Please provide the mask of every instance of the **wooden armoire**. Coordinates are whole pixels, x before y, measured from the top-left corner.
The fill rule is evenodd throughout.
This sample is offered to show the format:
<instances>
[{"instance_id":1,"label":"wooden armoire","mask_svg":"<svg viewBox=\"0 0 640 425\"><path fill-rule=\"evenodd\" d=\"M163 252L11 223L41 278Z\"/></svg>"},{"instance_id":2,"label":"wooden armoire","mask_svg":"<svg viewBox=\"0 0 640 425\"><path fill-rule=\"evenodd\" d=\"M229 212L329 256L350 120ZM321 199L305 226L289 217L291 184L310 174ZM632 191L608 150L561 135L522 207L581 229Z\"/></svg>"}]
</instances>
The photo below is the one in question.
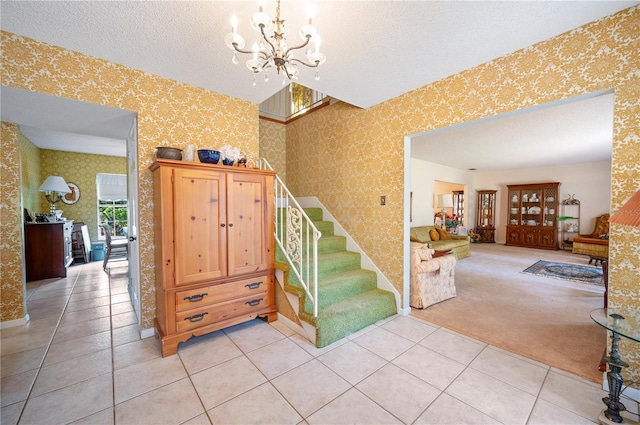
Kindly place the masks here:
<instances>
[{"instance_id":1,"label":"wooden armoire","mask_svg":"<svg viewBox=\"0 0 640 425\"><path fill-rule=\"evenodd\" d=\"M162 357L177 353L178 344L194 336L198 336L259 317L275 320L277 311L274 292L274 172L270 171L203 163L158 159L150 166L154 181L154 207L156 318L155 327L162 344Z\"/></svg>"}]
</instances>

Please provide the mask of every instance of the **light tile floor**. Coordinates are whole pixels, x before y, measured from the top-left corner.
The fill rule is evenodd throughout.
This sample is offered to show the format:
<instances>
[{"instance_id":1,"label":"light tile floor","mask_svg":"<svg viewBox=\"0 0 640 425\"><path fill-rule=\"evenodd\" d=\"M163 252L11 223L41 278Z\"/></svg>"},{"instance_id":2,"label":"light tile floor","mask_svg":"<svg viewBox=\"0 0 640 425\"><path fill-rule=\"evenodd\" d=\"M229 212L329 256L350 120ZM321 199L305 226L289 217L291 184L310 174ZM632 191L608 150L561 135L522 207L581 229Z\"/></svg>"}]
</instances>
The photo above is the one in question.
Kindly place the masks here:
<instances>
[{"instance_id":1,"label":"light tile floor","mask_svg":"<svg viewBox=\"0 0 640 425\"><path fill-rule=\"evenodd\" d=\"M394 316L319 350L276 321L271 324L256 320L191 340L180 346L178 355L161 358L159 342L154 337L141 340L127 290L126 264L110 266L111 281L98 262L70 267L68 277L27 283L28 310L32 320L25 326L1 330L1 424L7 424L299 424L375 424L593 424L603 407L601 399L605 394L598 385L411 317Z\"/></svg>"}]
</instances>

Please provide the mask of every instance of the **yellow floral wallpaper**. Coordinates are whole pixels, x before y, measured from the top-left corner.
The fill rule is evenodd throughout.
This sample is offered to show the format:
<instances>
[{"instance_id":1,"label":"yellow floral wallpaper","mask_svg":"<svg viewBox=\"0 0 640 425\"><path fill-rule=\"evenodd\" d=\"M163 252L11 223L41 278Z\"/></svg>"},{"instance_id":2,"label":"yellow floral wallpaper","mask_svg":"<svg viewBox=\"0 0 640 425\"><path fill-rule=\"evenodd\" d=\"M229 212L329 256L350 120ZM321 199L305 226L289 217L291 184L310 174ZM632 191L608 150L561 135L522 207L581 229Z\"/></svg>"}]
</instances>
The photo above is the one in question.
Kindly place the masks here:
<instances>
[{"instance_id":1,"label":"yellow floral wallpaper","mask_svg":"<svg viewBox=\"0 0 640 425\"><path fill-rule=\"evenodd\" d=\"M21 170L22 198L23 207L35 212L46 211L50 210L42 193L37 190L44 181L41 177L40 168L40 149L35 145L21 133L18 134L19 142Z\"/></svg>"},{"instance_id":2,"label":"yellow floral wallpaper","mask_svg":"<svg viewBox=\"0 0 640 425\"><path fill-rule=\"evenodd\" d=\"M127 159L122 157L88 154L42 149L40 157L41 165L41 177L43 182L48 175L55 175L62 176L67 182L76 184L80 190L81 197L76 204L57 203L57 208L64 211L64 217L75 222L84 222L88 227L91 241L98 241L97 206L96 173L127 174ZM44 205L48 204L42 195Z\"/></svg>"},{"instance_id":3,"label":"yellow floral wallpaper","mask_svg":"<svg viewBox=\"0 0 640 425\"><path fill-rule=\"evenodd\" d=\"M317 196L354 238L401 293L403 284L404 136L602 90L615 90L612 174L612 213L640 187L640 7L636 6L519 51L420 88L365 110L337 103L286 125L287 180L290 190L297 196ZM609 303L640 310L640 229L611 225ZM631 367L629 373L636 382L640 377L640 347L625 341L623 348ZM387 206L379 206L379 195L387 195Z\"/></svg>"},{"instance_id":4,"label":"yellow floral wallpaper","mask_svg":"<svg viewBox=\"0 0 640 425\"><path fill-rule=\"evenodd\" d=\"M156 76L137 70L0 30L0 38L2 45L1 77L3 85L138 112L139 230L142 329L152 328L155 315L152 176L148 168L155 158L155 147L160 146L184 147L192 143L201 148L214 148L229 144L237 147L251 157L257 157L259 152L259 105ZM14 289L16 295L21 289L21 270L12 264L7 271L13 278L9 281L3 280L3 284ZM20 237L13 237L14 244L0 250L20 250ZM17 141L10 138L6 140L3 133L2 145L17 145Z\"/></svg>"},{"instance_id":5,"label":"yellow floral wallpaper","mask_svg":"<svg viewBox=\"0 0 640 425\"><path fill-rule=\"evenodd\" d=\"M1 122L0 137L2 149L0 149L0 185L1 189L0 208L0 321L4 322L23 318L25 314L23 293L24 289L24 279L22 247L20 242L22 238L22 217L20 175L19 130L17 125L5 122Z\"/></svg>"},{"instance_id":6,"label":"yellow floral wallpaper","mask_svg":"<svg viewBox=\"0 0 640 425\"><path fill-rule=\"evenodd\" d=\"M259 126L260 154L260 158L266 158L269 163L277 172L281 180L286 183L286 125L265 119L260 119Z\"/></svg>"}]
</instances>

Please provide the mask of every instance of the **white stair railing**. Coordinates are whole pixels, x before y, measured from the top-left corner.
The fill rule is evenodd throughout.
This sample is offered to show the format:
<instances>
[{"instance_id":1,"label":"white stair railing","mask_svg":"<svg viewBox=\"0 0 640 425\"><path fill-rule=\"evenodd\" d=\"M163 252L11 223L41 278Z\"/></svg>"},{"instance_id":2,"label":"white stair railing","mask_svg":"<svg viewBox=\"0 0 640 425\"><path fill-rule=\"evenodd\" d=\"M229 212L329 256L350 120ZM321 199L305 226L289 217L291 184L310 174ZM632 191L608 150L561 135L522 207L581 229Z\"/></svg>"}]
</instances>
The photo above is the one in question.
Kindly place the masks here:
<instances>
[{"instance_id":1,"label":"white stair railing","mask_svg":"<svg viewBox=\"0 0 640 425\"><path fill-rule=\"evenodd\" d=\"M312 304L314 317L318 316L318 273L317 266L318 244L321 234L295 199L280 178L276 174L274 188L276 213L275 214L275 239L283 253L285 253L286 259ZM273 170L267 160L263 158L258 161L259 168Z\"/></svg>"}]
</instances>

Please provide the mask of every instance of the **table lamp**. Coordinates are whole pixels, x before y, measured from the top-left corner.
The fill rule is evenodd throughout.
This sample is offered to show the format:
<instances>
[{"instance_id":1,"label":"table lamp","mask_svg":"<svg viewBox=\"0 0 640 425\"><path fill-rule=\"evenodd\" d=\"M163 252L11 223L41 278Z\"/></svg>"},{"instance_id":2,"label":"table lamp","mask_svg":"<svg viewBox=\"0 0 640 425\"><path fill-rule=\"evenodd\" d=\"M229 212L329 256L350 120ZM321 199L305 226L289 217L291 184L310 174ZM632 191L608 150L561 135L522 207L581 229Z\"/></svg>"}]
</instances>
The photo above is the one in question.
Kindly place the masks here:
<instances>
[{"instance_id":1,"label":"table lamp","mask_svg":"<svg viewBox=\"0 0 640 425\"><path fill-rule=\"evenodd\" d=\"M451 194L438 194L437 197L437 202L438 206L441 210L442 218L442 228L445 228L446 224L446 208L453 208L453 199Z\"/></svg>"},{"instance_id":2,"label":"table lamp","mask_svg":"<svg viewBox=\"0 0 640 425\"><path fill-rule=\"evenodd\" d=\"M56 205L62 198L63 194L71 193L69 187L63 178L59 176L49 176L41 186L40 185L39 192L45 192L45 196L47 200L50 204L50 213L55 214Z\"/></svg>"}]
</instances>

